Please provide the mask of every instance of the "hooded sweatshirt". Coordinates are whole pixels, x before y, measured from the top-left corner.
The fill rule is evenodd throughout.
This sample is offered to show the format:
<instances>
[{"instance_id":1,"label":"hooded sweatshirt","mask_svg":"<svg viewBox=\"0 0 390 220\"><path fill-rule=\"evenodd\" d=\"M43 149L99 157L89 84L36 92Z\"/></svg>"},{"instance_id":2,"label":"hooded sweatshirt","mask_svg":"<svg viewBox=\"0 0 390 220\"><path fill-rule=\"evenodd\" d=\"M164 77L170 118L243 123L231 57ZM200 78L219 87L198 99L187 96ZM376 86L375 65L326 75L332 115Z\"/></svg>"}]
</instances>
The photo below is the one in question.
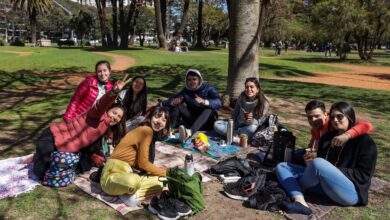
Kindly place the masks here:
<instances>
[{"instance_id":1,"label":"hooded sweatshirt","mask_svg":"<svg viewBox=\"0 0 390 220\"><path fill-rule=\"evenodd\" d=\"M192 112L202 111L207 108L211 109L215 111L221 107L221 101L217 89L213 86L204 82L201 74L198 70L194 69L190 69L186 72L185 83L185 88L176 95L169 100L170 104L174 98L183 97L183 102L187 104L188 109ZM192 72L198 75L200 79L200 85L195 89L191 89L187 84L187 77L190 72ZM206 100L204 105L199 104L195 101L196 95Z\"/></svg>"}]
</instances>

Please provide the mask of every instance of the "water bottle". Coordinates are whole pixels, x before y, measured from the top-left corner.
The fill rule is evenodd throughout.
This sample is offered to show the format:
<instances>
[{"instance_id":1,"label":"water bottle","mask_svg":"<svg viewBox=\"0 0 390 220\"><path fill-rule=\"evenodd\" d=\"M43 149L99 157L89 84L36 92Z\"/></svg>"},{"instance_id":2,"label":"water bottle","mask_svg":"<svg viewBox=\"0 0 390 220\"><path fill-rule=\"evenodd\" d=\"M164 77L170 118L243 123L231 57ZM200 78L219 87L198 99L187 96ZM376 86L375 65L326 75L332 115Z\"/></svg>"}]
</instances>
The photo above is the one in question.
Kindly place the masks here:
<instances>
[{"instance_id":1,"label":"water bottle","mask_svg":"<svg viewBox=\"0 0 390 220\"><path fill-rule=\"evenodd\" d=\"M233 119L229 119L227 127L227 145L231 145L233 142L233 128L234 124Z\"/></svg>"},{"instance_id":2,"label":"water bottle","mask_svg":"<svg viewBox=\"0 0 390 220\"><path fill-rule=\"evenodd\" d=\"M293 151L293 147L286 146L288 147L285 148L284 157L284 162L290 162L292 161Z\"/></svg>"},{"instance_id":3,"label":"water bottle","mask_svg":"<svg viewBox=\"0 0 390 220\"><path fill-rule=\"evenodd\" d=\"M193 175L195 171L194 170L194 165L193 158L192 154L186 154L185 159L185 170L187 174L187 175L191 176Z\"/></svg>"}]
</instances>

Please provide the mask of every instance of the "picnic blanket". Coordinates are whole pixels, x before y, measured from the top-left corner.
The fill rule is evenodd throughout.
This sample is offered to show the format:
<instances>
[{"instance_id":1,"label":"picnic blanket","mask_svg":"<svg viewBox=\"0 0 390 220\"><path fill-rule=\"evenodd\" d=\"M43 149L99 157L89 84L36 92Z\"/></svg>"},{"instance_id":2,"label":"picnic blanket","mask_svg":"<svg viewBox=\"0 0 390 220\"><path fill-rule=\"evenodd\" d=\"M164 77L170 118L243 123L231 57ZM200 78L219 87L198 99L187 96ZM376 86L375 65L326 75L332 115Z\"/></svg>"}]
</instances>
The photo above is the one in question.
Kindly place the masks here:
<instances>
[{"instance_id":1,"label":"picnic blanket","mask_svg":"<svg viewBox=\"0 0 390 220\"><path fill-rule=\"evenodd\" d=\"M235 153L243 149L243 148L240 147L235 145L231 145L221 146L219 142L221 138L216 135L212 132L205 132L208 137L209 142L210 146L208 151L206 153L213 157L214 158L222 158ZM195 147L193 144L194 136L193 134L192 138L188 139L185 143L182 144L182 147L189 150L197 152L199 152ZM199 131L195 134L200 133Z\"/></svg>"},{"instance_id":2,"label":"picnic blanket","mask_svg":"<svg viewBox=\"0 0 390 220\"><path fill-rule=\"evenodd\" d=\"M104 193L98 183L92 182L89 180L89 176L93 171L97 171L94 169L90 171L76 177L74 184L80 188L85 192L98 199L102 201L123 215L125 215L129 212L144 208L141 206L129 207L124 204L118 196L111 196ZM159 165L164 165L165 167L184 166L184 161L185 155L189 152L184 149L170 145L166 143L160 142L156 142L156 155L154 164ZM217 161L209 157L202 155L198 153L193 153L193 157L195 162L195 171L201 172L206 170L213 165L217 163ZM146 197L140 198L137 199L142 203L149 203L149 202L153 196L157 196L159 194L151 194ZM202 180L204 183L212 179L203 174L201 175L203 176Z\"/></svg>"},{"instance_id":3,"label":"picnic blanket","mask_svg":"<svg viewBox=\"0 0 390 220\"><path fill-rule=\"evenodd\" d=\"M25 156L0 160L0 199L10 197L14 197L32 190L38 185L40 185L37 179L32 172L32 164L27 164L21 163L26 159L32 155Z\"/></svg>"},{"instance_id":4,"label":"picnic blanket","mask_svg":"<svg viewBox=\"0 0 390 220\"><path fill-rule=\"evenodd\" d=\"M324 197L319 197L315 195L311 194L306 194L305 198L308 204L312 211L312 214L308 216L307 215L295 214L291 214L285 213L285 217L288 219L295 220L314 220L322 218L324 216L330 212L337 207L339 207L329 199ZM372 180L369 191L372 192L378 191L382 189L387 185L389 184L389 182L374 177Z\"/></svg>"}]
</instances>

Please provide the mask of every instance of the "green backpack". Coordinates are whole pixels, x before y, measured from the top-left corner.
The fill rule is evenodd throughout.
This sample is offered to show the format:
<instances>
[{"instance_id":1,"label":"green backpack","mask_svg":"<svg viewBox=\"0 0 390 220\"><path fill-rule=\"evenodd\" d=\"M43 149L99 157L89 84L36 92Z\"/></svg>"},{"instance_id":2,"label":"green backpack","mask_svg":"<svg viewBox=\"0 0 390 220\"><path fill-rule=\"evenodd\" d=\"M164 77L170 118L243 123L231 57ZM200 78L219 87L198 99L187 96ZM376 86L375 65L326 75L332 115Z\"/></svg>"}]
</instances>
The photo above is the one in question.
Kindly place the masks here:
<instances>
[{"instance_id":1,"label":"green backpack","mask_svg":"<svg viewBox=\"0 0 390 220\"><path fill-rule=\"evenodd\" d=\"M196 172L191 176L187 175L184 169L181 169L177 167L169 168L167 172L167 177L169 192L171 196L184 202L190 206L194 214L204 209L205 207L205 203L203 195L202 177L201 177L200 173Z\"/></svg>"}]
</instances>

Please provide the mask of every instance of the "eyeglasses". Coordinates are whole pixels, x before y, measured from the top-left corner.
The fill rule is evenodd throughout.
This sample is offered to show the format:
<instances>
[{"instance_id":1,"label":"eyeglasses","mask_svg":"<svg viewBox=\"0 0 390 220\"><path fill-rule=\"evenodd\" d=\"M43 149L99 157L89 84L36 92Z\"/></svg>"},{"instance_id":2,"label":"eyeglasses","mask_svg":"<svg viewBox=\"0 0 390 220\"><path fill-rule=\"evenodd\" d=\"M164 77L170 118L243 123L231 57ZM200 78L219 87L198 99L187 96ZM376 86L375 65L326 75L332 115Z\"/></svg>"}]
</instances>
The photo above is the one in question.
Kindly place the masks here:
<instances>
[{"instance_id":1,"label":"eyeglasses","mask_svg":"<svg viewBox=\"0 0 390 220\"><path fill-rule=\"evenodd\" d=\"M345 117L345 115L343 114L336 114L335 116L333 115L330 116L330 120L333 121L335 119L337 119L337 121L342 121Z\"/></svg>"}]
</instances>

